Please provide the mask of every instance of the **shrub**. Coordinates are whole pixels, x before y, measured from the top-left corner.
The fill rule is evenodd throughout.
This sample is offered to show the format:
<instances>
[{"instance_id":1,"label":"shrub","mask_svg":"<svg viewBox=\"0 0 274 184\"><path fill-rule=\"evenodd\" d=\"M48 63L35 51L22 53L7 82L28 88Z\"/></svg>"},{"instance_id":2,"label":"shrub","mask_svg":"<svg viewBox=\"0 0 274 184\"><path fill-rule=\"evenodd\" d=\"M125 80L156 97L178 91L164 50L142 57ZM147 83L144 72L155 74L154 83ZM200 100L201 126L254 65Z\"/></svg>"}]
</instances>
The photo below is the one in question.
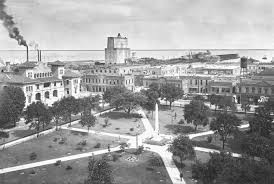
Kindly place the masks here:
<instances>
[{"instance_id":1,"label":"shrub","mask_svg":"<svg viewBox=\"0 0 274 184\"><path fill-rule=\"evenodd\" d=\"M65 143L67 139L63 137L62 139L61 137L61 141L60 139L59 144L64 144Z\"/></svg>"},{"instance_id":2,"label":"shrub","mask_svg":"<svg viewBox=\"0 0 274 184\"><path fill-rule=\"evenodd\" d=\"M134 128L130 128L130 131L134 131Z\"/></svg>"},{"instance_id":3,"label":"shrub","mask_svg":"<svg viewBox=\"0 0 274 184\"><path fill-rule=\"evenodd\" d=\"M86 146L87 145L87 141L85 140L81 141L76 145Z\"/></svg>"},{"instance_id":4,"label":"shrub","mask_svg":"<svg viewBox=\"0 0 274 184\"><path fill-rule=\"evenodd\" d=\"M53 142L57 142L58 140L59 139L55 137L53 140Z\"/></svg>"},{"instance_id":5,"label":"shrub","mask_svg":"<svg viewBox=\"0 0 274 184\"><path fill-rule=\"evenodd\" d=\"M120 128L115 128L115 130L120 130Z\"/></svg>"},{"instance_id":6,"label":"shrub","mask_svg":"<svg viewBox=\"0 0 274 184\"><path fill-rule=\"evenodd\" d=\"M118 160L120 156L119 154L113 154L112 157L112 161L114 162Z\"/></svg>"},{"instance_id":7,"label":"shrub","mask_svg":"<svg viewBox=\"0 0 274 184\"><path fill-rule=\"evenodd\" d=\"M109 125L109 118L108 117L104 119L105 127Z\"/></svg>"},{"instance_id":8,"label":"shrub","mask_svg":"<svg viewBox=\"0 0 274 184\"><path fill-rule=\"evenodd\" d=\"M80 134L83 136L87 136L89 134L86 132L81 132Z\"/></svg>"},{"instance_id":9,"label":"shrub","mask_svg":"<svg viewBox=\"0 0 274 184\"><path fill-rule=\"evenodd\" d=\"M143 152L144 148L143 146L139 146L135 153L135 155L139 155Z\"/></svg>"},{"instance_id":10,"label":"shrub","mask_svg":"<svg viewBox=\"0 0 274 184\"><path fill-rule=\"evenodd\" d=\"M177 123L180 124L184 124L184 120L183 119L179 119L181 120Z\"/></svg>"},{"instance_id":11,"label":"shrub","mask_svg":"<svg viewBox=\"0 0 274 184\"><path fill-rule=\"evenodd\" d=\"M76 147L75 150L82 151L83 149L83 147Z\"/></svg>"},{"instance_id":12,"label":"shrub","mask_svg":"<svg viewBox=\"0 0 274 184\"><path fill-rule=\"evenodd\" d=\"M57 166L61 165L61 160L59 160L55 162L54 165Z\"/></svg>"},{"instance_id":13,"label":"shrub","mask_svg":"<svg viewBox=\"0 0 274 184\"><path fill-rule=\"evenodd\" d=\"M124 151L126 147L130 146L126 143L124 142L122 143L120 143L120 147L121 151Z\"/></svg>"},{"instance_id":14,"label":"shrub","mask_svg":"<svg viewBox=\"0 0 274 184\"><path fill-rule=\"evenodd\" d=\"M207 142L210 143L212 142L213 137L212 136L208 136L207 138Z\"/></svg>"},{"instance_id":15,"label":"shrub","mask_svg":"<svg viewBox=\"0 0 274 184\"><path fill-rule=\"evenodd\" d=\"M72 170L72 168L69 164L66 168L66 170Z\"/></svg>"},{"instance_id":16,"label":"shrub","mask_svg":"<svg viewBox=\"0 0 274 184\"><path fill-rule=\"evenodd\" d=\"M35 160L37 158L37 154L34 152L33 151L30 155L30 160Z\"/></svg>"},{"instance_id":17,"label":"shrub","mask_svg":"<svg viewBox=\"0 0 274 184\"><path fill-rule=\"evenodd\" d=\"M219 150L222 149L218 146L211 144L206 141L199 141L191 140L191 141L193 145L193 146L202 147L208 148L211 149Z\"/></svg>"},{"instance_id":18,"label":"shrub","mask_svg":"<svg viewBox=\"0 0 274 184\"><path fill-rule=\"evenodd\" d=\"M100 148L101 147L101 143L97 143L94 147L95 148Z\"/></svg>"}]
</instances>

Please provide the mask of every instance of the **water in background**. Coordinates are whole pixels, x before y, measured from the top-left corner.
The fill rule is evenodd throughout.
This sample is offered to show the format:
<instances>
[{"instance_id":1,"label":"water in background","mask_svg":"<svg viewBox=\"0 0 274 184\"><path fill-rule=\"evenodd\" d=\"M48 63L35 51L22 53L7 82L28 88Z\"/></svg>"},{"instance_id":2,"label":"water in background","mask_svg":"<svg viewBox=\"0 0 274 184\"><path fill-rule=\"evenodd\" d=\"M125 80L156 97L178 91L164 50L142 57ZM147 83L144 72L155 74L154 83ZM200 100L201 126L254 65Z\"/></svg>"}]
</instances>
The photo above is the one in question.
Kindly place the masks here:
<instances>
[{"instance_id":1,"label":"water in background","mask_svg":"<svg viewBox=\"0 0 274 184\"><path fill-rule=\"evenodd\" d=\"M42 53L42 61L46 62L50 62L58 60L66 62L69 61L74 61L95 60L104 60L104 50L84 50L86 51L76 50L63 51L55 50L56 51L50 50L43 50ZM219 54L238 54L241 56L251 57L263 61L271 61L274 56L274 50L268 50L210 50L212 54L218 55ZM159 59L169 59L178 57L189 54L190 50L135 50L137 51L132 50L132 52L136 52L136 57L140 58L145 57L151 57ZM3 60L2 62L21 63L26 61L26 51L22 50L4 51L0 51L0 61ZM37 51L29 51L29 61L37 61ZM191 52L196 53L202 51L207 51L205 50L191 50ZM261 59L266 56L267 60Z\"/></svg>"}]
</instances>

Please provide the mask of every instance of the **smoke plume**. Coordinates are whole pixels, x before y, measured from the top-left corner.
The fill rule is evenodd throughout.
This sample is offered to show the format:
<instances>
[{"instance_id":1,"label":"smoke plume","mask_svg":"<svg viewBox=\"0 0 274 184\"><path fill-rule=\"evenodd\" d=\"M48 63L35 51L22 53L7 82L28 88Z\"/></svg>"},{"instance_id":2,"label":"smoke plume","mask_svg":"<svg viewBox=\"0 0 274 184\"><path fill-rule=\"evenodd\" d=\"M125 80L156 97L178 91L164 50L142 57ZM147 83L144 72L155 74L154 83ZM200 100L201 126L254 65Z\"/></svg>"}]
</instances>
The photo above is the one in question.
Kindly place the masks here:
<instances>
[{"instance_id":1,"label":"smoke plume","mask_svg":"<svg viewBox=\"0 0 274 184\"><path fill-rule=\"evenodd\" d=\"M6 6L5 4L6 0L0 0L0 20L4 21L3 22L4 27L8 30L10 38L17 40L18 44L21 45L26 46L27 48L27 44L23 37L20 33L18 28L16 27L16 23L14 22L13 17L6 12Z\"/></svg>"}]
</instances>

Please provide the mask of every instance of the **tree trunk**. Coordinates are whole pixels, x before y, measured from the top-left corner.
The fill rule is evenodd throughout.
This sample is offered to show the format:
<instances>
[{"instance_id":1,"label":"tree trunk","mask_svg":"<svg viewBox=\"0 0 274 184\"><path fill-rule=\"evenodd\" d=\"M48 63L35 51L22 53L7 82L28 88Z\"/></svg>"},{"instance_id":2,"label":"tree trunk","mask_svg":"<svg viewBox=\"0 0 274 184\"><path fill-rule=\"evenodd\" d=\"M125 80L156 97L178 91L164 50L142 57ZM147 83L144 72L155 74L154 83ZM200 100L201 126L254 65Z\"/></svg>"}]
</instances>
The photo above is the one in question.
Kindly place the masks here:
<instances>
[{"instance_id":1,"label":"tree trunk","mask_svg":"<svg viewBox=\"0 0 274 184\"><path fill-rule=\"evenodd\" d=\"M173 101L170 101L170 106L169 104L170 108L171 110L172 102Z\"/></svg>"},{"instance_id":2,"label":"tree trunk","mask_svg":"<svg viewBox=\"0 0 274 184\"><path fill-rule=\"evenodd\" d=\"M88 132L89 134L89 129L90 127L88 125Z\"/></svg>"},{"instance_id":3,"label":"tree trunk","mask_svg":"<svg viewBox=\"0 0 274 184\"><path fill-rule=\"evenodd\" d=\"M127 113L130 114L131 108L128 108Z\"/></svg>"},{"instance_id":4,"label":"tree trunk","mask_svg":"<svg viewBox=\"0 0 274 184\"><path fill-rule=\"evenodd\" d=\"M197 131L197 127L198 125L196 123L195 128L195 133Z\"/></svg>"},{"instance_id":5,"label":"tree trunk","mask_svg":"<svg viewBox=\"0 0 274 184\"><path fill-rule=\"evenodd\" d=\"M37 138L39 135L39 131L40 123L38 119L38 124L36 125L37 127L36 126Z\"/></svg>"},{"instance_id":6,"label":"tree trunk","mask_svg":"<svg viewBox=\"0 0 274 184\"><path fill-rule=\"evenodd\" d=\"M55 122L56 128L56 132L58 129L58 120L56 120Z\"/></svg>"},{"instance_id":7,"label":"tree trunk","mask_svg":"<svg viewBox=\"0 0 274 184\"><path fill-rule=\"evenodd\" d=\"M72 114L70 114L69 118L70 122L70 126L71 126L72 116Z\"/></svg>"},{"instance_id":8,"label":"tree trunk","mask_svg":"<svg viewBox=\"0 0 274 184\"><path fill-rule=\"evenodd\" d=\"M225 139L223 139L223 142L222 147L224 151L225 142Z\"/></svg>"},{"instance_id":9,"label":"tree trunk","mask_svg":"<svg viewBox=\"0 0 274 184\"><path fill-rule=\"evenodd\" d=\"M183 167L182 156L181 158L180 156L180 164L181 170Z\"/></svg>"}]
</instances>

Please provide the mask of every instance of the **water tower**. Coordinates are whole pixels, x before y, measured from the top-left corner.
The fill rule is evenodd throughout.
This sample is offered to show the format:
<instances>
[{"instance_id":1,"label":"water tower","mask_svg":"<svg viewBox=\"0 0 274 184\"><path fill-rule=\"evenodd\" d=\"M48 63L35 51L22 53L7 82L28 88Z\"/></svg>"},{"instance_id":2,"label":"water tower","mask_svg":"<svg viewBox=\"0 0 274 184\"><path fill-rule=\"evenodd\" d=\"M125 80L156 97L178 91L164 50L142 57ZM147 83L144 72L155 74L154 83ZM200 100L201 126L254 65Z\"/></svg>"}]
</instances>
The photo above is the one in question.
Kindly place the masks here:
<instances>
[{"instance_id":1,"label":"water tower","mask_svg":"<svg viewBox=\"0 0 274 184\"><path fill-rule=\"evenodd\" d=\"M240 60L240 66L241 70L240 71L240 75L243 77L247 75L247 58L246 57L242 57Z\"/></svg>"}]
</instances>

